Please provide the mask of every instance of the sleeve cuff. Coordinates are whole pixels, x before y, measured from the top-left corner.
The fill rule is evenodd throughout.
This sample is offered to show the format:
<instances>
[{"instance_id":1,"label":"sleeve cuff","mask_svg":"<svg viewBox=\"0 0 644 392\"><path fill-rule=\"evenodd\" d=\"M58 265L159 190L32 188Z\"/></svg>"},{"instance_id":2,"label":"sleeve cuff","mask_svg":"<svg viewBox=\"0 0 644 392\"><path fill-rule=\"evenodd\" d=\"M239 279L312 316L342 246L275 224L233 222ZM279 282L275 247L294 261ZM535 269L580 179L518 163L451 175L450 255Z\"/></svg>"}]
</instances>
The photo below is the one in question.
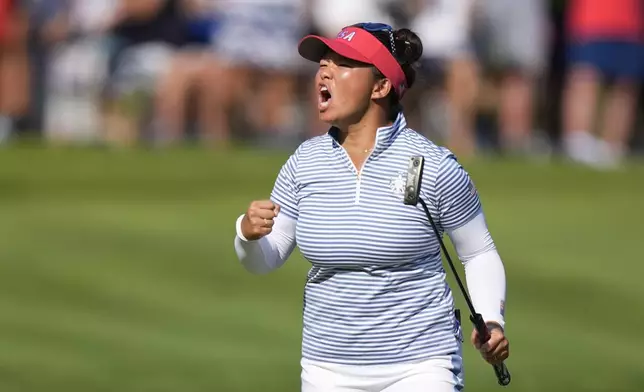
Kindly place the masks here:
<instances>
[{"instance_id":1,"label":"sleeve cuff","mask_svg":"<svg viewBox=\"0 0 644 392\"><path fill-rule=\"evenodd\" d=\"M502 318L496 317L491 317L487 318L484 316L483 316L485 323L491 323L498 324L504 332L505 330L505 320L501 317Z\"/></svg>"},{"instance_id":2,"label":"sleeve cuff","mask_svg":"<svg viewBox=\"0 0 644 392\"><path fill-rule=\"evenodd\" d=\"M243 219L245 215L246 214L243 214L237 218L236 223L236 236L244 242L251 242L242 234L241 225Z\"/></svg>"}]
</instances>

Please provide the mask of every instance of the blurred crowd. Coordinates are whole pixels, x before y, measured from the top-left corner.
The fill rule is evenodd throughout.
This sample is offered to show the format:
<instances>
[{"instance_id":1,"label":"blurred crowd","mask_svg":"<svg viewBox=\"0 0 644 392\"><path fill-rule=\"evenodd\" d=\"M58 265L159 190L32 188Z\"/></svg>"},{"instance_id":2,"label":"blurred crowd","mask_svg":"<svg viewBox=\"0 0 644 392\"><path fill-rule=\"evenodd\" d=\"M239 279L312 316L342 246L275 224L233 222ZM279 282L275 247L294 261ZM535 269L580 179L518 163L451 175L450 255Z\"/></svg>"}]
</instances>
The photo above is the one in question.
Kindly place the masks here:
<instances>
[{"instance_id":1,"label":"blurred crowd","mask_svg":"<svg viewBox=\"0 0 644 392\"><path fill-rule=\"evenodd\" d=\"M541 158L558 153L574 161L598 167L615 167L630 153L642 148L641 81L644 76L644 0L0 0L0 143L22 135L43 138L49 143L78 143L128 146L143 142L161 146L188 141L223 148L237 141L269 147L292 147L304 139L327 131L315 112L317 94L311 81L317 67L300 59L296 49L299 39L307 32L333 36L344 26L361 21L387 22L395 27L407 26L419 34L425 47L418 80L403 102L411 126L464 157L489 152Z\"/></svg>"}]
</instances>

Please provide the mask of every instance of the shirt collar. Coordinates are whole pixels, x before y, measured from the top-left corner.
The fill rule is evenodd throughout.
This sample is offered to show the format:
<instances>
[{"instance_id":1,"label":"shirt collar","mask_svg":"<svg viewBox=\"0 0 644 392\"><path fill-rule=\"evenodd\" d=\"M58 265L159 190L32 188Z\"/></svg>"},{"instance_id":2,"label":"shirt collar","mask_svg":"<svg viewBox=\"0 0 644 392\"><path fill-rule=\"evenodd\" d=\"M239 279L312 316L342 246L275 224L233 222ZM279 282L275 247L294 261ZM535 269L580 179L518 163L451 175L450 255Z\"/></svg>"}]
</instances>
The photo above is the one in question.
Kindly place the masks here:
<instances>
[{"instance_id":1,"label":"shirt collar","mask_svg":"<svg viewBox=\"0 0 644 392\"><path fill-rule=\"evenodd\" d=\"M376 135L376 143L373 151L372 156L379 154L386 150L394 142L397 137L407 126L406 118L401 110L392 125L378 128ZM331 137L332 147L337 148L341 147L337 141L339 130L335 127L331 127L327 134Z\"/></svg>"}]
</instances>

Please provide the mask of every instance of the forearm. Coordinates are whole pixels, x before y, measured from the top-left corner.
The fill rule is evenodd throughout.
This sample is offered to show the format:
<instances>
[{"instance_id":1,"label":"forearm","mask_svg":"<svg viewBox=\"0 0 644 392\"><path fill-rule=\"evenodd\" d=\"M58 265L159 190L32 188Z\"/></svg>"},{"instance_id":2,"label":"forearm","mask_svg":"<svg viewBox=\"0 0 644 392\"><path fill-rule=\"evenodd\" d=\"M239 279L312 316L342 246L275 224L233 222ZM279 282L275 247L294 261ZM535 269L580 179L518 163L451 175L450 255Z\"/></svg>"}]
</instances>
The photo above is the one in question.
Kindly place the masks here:
<instances>
[{"instance_id":1,"label":"forearm","mask_svg":"<svg viewBox=\"0 0 644 392\"><path fill-rule=\"evenodd\" d=\"M283 265L292 252L295 246L295 237L296 221L283 215L277 216L274 220L274 225L271 233L264 237L256 241L249 241L244 238L241 229L242 214L237 220L236 225L237 234L234 241L235 249L238 258L247 271L257 274L265 274L277 269Z\"/></svg>"},{"instance_id":2,"label":"forearm","mask_svg":"<svg viewBox=\"0 0 644 392\"><path fill-rule=\"evenodd\" d=\"M465 268L466 280L469 293L476 311L482 315L483 319L487 322L494 322L499 324L503 328L505 327L504 308L506 289L506 283L504 266L498 253L496 250L491 250L473 258L465 264Z\"/></svg>"},{"instance_id":3,"label":"forearm","mask_svg":"<svg viewBox=\"0 0 644 392\"><path fill-rule=\"evenodd\" d=\"M463 226L449 233L460 259L464 265L467 285L469 293L476 311L480 313L485 321L498 323L501 327L505 327L504 312L506 289L506 277L503 263L488 230L482 211L479 215Z\"/></svg>"}]
</instances>

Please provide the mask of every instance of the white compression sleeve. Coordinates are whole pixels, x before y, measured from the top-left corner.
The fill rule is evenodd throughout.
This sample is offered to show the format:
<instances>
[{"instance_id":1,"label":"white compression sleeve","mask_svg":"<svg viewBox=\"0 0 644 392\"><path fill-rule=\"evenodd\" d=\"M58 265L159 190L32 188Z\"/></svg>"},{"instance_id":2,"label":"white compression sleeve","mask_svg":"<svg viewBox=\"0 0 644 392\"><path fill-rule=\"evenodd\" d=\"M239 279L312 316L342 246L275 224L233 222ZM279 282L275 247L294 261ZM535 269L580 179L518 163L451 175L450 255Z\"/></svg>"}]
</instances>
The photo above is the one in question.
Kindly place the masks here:
<instances>
[{"instance_id":1,"label":"white compression sleeve","mask_svg":"<svg viewBox=\"0 0 644 392\"><path fill-rule=\"evenodd\" d=\"M283 214L279 214L274 220L274 224L273 229L270 234L256 241L248 241L243 235L241 231L241 222L244 216L240 216L236 222L236 236L234 241L235 249L238 258L244 267L250 272L257 274L266 274L282 266L294 249L296 244L295 237L296 227L297 221Z\"/></svg>"},{"instance_id":2,"label":"white compression sleeve","mask_svg":"<svg viewBox=\"0 0 644 392\"><path fill-rule=\"evenodd\" d=\"M504 312L506 289L506 279L504 266L487 227L483 211L479 215L463 226L448 233L459 257L464 265L468 290L476 311L481 314L485 322L496 322L505 328Z\"/></svg>"}]
</instances>

